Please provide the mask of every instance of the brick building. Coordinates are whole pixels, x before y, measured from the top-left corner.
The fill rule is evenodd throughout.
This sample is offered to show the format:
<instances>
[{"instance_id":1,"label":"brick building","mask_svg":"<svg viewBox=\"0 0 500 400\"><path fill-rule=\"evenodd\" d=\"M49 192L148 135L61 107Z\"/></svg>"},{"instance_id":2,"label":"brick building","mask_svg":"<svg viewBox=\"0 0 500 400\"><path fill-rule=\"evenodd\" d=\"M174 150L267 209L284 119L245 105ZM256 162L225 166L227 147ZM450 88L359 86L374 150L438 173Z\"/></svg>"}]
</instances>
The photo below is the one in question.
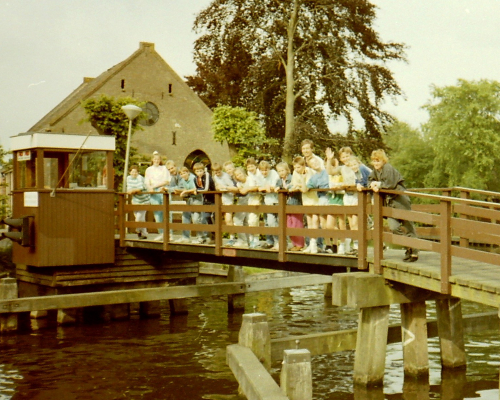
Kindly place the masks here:
<instances>
[{"instance_id":1,"label":"brick building","mask_svg":"<svg viewBox=\"0 0 500 400\"><path fill-rule=\"evenodd\" d=\"M193 162L202 161L208 164L215 162L222 163L230 158L227 142L223 144L212 140L211 125L212 112L154 49L154 44L141 42L138 50L125 60L106 71L96 78L84 78L83 83L59 104L31 128L29 132L45 132L86 134L90 131L97 132L88 122L81 124L86 115L81 103L91 97L98 97L102 94L115 97L132 97L145 103L149 118L142 121L144 131L136 131L132 139L132 146L137 148L139 153L148 156L157 150L166 158L174 160L178 166L186 165L191 169Z\"/></svg>"}]
</instances>

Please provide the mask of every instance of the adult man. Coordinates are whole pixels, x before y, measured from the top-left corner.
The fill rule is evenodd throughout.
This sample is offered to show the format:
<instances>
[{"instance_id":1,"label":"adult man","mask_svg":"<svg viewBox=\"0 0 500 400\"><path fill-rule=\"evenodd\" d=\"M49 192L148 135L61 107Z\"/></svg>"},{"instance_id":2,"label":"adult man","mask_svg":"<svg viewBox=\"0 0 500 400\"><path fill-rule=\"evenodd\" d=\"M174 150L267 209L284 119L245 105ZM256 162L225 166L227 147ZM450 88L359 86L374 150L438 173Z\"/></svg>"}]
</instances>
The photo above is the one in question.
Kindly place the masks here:
<instances>
[{"instance_id":1,"label":"adult man","mask_svg":"<svg viewBox=\"0 0 500 400\"><path fill-rule=\"evenodd\" d=\"M314 144L312 140L306 139L304 139L301 143L301 151L307 165L310 166L309 164L310 160L314 158L318 160L322 169L325 169L325 164L323 159L313 153L314 148Z\"/></svg>"}]
</instances>

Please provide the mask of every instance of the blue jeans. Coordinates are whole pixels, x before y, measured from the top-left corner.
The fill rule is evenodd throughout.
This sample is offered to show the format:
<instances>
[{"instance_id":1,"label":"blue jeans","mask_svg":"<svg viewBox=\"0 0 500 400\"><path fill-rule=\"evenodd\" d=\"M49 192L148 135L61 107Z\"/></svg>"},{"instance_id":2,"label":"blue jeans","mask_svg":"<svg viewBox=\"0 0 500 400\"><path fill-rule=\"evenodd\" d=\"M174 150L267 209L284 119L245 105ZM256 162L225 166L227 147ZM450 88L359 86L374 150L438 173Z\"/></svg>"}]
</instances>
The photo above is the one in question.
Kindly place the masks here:
<instances>
[{"instance_id":1,"label":"blue jeans","mask_svg":"<svg viewBox=\"0 0 500 400\"><path fill-rule=\"evenodd\" d=\"M150 201L151 205L162 205L163 203L163 194L152 194L150 197ZM154 214L154 218L157 223L159 223L163 222L163 212L161 211L154 211L153 214ZM161 235L163 233L163 229L158 229L158 231Z\"/></svg>"},{"instance_id":2,"label":"blue jeans","mask_svg":"<svg viewBox=\"0 0 500 400\"><path fill-rule=\"evenodd\" d=\"M265 225L268 227L277 227L278 223L277 214L275 214L269 213L271 214L266 214L266 218ZM276 235L266 235L266 241L269 245L273 245L278 244L278 236Z\"/></svg>"}]
</instances>

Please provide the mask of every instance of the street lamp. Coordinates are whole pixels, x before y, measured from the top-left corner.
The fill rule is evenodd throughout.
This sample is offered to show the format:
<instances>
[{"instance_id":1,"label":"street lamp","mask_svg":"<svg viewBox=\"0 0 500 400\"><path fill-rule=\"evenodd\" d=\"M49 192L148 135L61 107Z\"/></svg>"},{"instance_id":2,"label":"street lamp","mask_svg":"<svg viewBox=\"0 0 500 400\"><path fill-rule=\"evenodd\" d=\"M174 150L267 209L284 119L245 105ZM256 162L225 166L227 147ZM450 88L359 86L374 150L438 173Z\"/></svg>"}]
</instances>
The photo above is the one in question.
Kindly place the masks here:
<instances>
[{"instance_id":1,"label":"street lamp","mask_svg":"<svg viewBox=\"0 0 500 400\"><path fill-rule=\"evenodd\" d=\"M126 151L125 164L123 178L122 192L126 192L126 182L128 174L129 155L130 151L130 144L132 127L132 123L135 118L142 112L142 108L132 104L128 104L121 107L123 111L127 116L129 120Z\"/></svg>"}]
</instances>

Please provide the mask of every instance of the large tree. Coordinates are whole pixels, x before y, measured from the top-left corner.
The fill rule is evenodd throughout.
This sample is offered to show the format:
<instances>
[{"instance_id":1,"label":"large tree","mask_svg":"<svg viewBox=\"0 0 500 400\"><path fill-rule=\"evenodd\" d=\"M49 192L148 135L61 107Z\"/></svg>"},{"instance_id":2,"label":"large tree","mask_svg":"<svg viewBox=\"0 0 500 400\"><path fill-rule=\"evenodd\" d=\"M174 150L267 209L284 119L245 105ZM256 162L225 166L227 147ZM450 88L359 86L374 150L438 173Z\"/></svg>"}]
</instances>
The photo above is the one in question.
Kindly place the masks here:
<instances>
[{"instance_id":1,"label":"large tree","mask_svg":"<svg viewBox=\"0 0 500 400\"><path fill-rule=\"evenodd\" d=\"M199 13L195 21L195 29L200 35L195 44L195 59L198 74L187 81L212 107L218 104L240 105L264 115L267 134L284 138L283 155L288 161L296 149L296 127L300 126L327 134L327 119L345 119L352 130L357 120L363 121L365 131L369 139L380 139L384 126L392 120L391 116L380 108L384 97L401 94L385 61L404 58L403 45L396 43L384 43L373 28L376 7L367 0L214 0L208 7Z\"/></svg>"},{"instance_id":2,"label":"large tree","mask_svg":"<svg viewBox=\"0 0 500 400\"><path fill-rule=\"evenodd\" d=\"M500 191L500 82L488 80L473 81L459 80L457 86L433 87L432 92L433 99L424 106L430 114L429 120L423 127L426 138L431 144L435 151L435 155L432 172L427 179L428 186L461 186L496 191Z\"/></svg>"}]
</instances>

